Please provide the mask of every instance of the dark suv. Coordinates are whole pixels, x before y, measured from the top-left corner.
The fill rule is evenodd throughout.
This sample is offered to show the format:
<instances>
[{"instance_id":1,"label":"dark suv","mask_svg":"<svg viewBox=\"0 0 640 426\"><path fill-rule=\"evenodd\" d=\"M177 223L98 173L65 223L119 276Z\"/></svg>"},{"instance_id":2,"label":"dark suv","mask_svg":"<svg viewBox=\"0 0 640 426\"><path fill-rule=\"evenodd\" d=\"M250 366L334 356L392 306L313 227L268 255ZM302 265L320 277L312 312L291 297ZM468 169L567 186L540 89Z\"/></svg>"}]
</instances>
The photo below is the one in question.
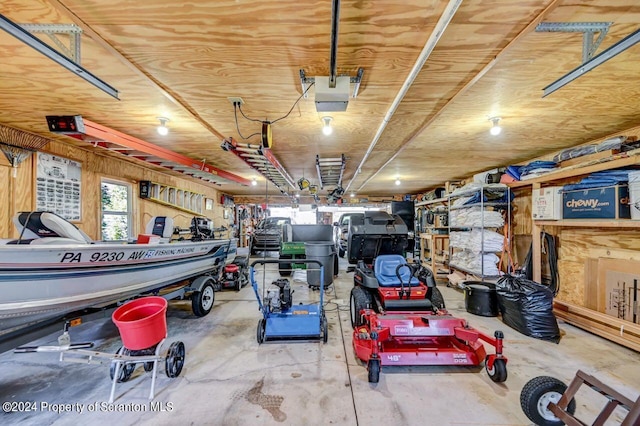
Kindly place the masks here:
<instances>
[{"instance_id":1,"label":"dark suv","mask_svg":"<svg viewBox=\"0 0 640 426\"><path fill-rule=\"evenodd\" d=\"M260 221L256 227L253 234L250 251L253 256L258 251L279 251L280 249L282 238L282 229L284 225L291 224L291 219L286 217L270 217Z\"/></svg>"},{"instance_id":2,"label":"dark suv","mask_svg":"<svg viewBox=\"0 0 640 426\"><path fill-rule=\"evenodd\" d=\"M350 224L350 217L358 215L363 216L363 213L346 213L341 216L339 221L334 223L334 239L336 246L336 250L341 258L347 253L348 235Z\"/></svg>"}]
</instances>

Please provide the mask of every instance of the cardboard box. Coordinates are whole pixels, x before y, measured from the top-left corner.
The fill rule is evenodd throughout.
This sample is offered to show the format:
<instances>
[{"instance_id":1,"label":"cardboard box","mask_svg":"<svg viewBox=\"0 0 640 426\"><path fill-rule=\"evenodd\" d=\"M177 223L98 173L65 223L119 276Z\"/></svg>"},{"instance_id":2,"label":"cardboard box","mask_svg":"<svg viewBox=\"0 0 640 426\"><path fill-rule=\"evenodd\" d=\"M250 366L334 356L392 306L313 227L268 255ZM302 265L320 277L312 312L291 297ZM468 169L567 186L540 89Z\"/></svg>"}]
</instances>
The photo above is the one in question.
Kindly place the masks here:
<instances>
[{"instance_id":1,"label":"cardboard box","mask_svg":"<svg viewBox=\"0 0 640 426\"><path fill-rule=\"evenodd\" d=\"M569 191L563 192L563 219L629 219L630 215L629 194L627 185L615 185L615 186Z\"/></svg>"},{"instance_id":2,"label":"cardboard box","mask_svg":"<svg viewBox=\"0 0 640 426\"><path fill-rule=\"evenodd\" d=\"M555 186L553 187L547 187L533 190L532 197L532 218L536 220L559 220L563 218L562 205L563 207L562 186Z\"/></svg>"}]
</instances>

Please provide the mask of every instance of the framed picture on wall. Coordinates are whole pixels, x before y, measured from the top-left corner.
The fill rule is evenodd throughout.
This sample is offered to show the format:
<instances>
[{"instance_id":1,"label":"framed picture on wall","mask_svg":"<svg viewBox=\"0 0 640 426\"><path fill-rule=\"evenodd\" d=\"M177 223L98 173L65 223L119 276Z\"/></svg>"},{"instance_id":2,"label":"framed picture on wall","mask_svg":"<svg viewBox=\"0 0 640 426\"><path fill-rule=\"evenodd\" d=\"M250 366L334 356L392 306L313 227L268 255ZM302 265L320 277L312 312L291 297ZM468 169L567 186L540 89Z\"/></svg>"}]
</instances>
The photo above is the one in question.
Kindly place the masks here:
<instances>
[{"instance_id":1,"label":"framed picture on wall","mask_svg":"<svg viewBox=\"0 0 640 426\"><path fill-rule=\"evenodd\" d=\"M81 163L59 156L38 151L37 156L36 185L36 211L51 211L70 221L81 221L81 185L82 167Z\"/></svg>"},{"instance_id":2,"label":"framed picture on wall","mask_svg":"<svg viewBox=\"0 0 640 426\"><path fill-rule=\"evenodd\" d=\"M208 210L213 210L213 199L207 198L205 200L205 209Z\"/></svg>"}]
</instances>

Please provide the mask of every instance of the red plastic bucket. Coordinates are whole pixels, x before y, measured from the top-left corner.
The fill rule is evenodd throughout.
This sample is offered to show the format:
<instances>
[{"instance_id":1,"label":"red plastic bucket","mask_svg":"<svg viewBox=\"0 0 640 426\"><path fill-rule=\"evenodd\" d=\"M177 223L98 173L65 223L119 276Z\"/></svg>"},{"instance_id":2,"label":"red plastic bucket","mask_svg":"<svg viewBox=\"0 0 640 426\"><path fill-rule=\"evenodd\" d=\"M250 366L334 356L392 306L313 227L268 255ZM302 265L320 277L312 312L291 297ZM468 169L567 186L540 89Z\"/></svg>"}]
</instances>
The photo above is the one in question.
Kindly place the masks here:
<instances>
[{"instance_id":1,"label":"red plastic bucket","mask_svg":"<svg viewBox=\"0 0 640 426\"><path fill-rule=\"evenodd\" d=\"M161 297L152 296L136 299L126 303L115 310L112 315L112 319L119 330L124 347L131 350L139 350L149 348L155 345L167 336L166 311L168 305L167 300Z\"/></svg>"}]
</instances>

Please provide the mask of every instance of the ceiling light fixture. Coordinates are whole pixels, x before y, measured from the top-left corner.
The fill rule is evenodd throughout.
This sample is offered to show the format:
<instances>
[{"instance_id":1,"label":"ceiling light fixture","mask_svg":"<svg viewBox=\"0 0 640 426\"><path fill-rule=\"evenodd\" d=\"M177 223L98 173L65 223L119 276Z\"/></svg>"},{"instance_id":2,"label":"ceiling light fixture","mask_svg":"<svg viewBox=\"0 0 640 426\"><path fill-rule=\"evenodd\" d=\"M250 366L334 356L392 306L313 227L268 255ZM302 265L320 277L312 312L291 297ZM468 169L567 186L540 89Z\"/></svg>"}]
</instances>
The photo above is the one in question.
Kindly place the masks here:
<instances>
[{"instance_id":1,"label":"ceiling light fixture","mask_svg":"<svg viewBox=\"0 0 640 426\"><path fill-rule=\"evenodd\" d=\"M396 178L395 183L396 187L397 186L401 185L401 180L398 178L400 177Z\"/></svg>"},{"instance_id":2,"label":"ceiling light fixture","mask_svg":"<svg viewBox=\"0 0 640 426\"><path fill-rule=\"evenodd\" d=\"M502 130L502 129L499 124L499 122L501 119L501 117L492 117L488 120L492 122L492 126L490 130L490 134L494 136L496 136L500 134Z\"/></svg>"},{"instance_id":3,"label":"ceiling light fixture","mask_svg":"<svg viewBox=\"0 0 640 426\"><path fill-rule=\"evenodd\" d=\"M350 196L352 198L356 197L355 196L355 193L351 193Z\"/></svg>"},{"instance_id":4,"label":"ceiling light fixture","mask_svg":"<svg viewBox=\"0 0 640 426\"><path fill-rule=\"evenodd\" d=\"M257 186L257 182L258 183L256 178L254 177L252 180L251 184L253 185L251 186Z\"/></svg>"},{"instance_id":5,"label":"ceiling light fixture","mask_svg":"<svg viewBox=\"0 0 640 426\"><path fill-rule=\"evenodd\" d=\"M166 123L170 121L168 118L163 117L159 117L157 118L160 122L160 126L157 127L157 131L160 135L165 136L169 133L169 129L166 127Z\"/></svg>"},{"instance_id":6,"label":"ceiling light fixture","mask_svg":"<svg viewBox=\"0 0 640 426\"><path fill-rule=\"evenodd\" d=\"M322 131L325 136L330 136L333 130L331 125L332 117L330 116L324 116L323 118L322 116L323 126Z\"/></svg>"}]
</instances>

